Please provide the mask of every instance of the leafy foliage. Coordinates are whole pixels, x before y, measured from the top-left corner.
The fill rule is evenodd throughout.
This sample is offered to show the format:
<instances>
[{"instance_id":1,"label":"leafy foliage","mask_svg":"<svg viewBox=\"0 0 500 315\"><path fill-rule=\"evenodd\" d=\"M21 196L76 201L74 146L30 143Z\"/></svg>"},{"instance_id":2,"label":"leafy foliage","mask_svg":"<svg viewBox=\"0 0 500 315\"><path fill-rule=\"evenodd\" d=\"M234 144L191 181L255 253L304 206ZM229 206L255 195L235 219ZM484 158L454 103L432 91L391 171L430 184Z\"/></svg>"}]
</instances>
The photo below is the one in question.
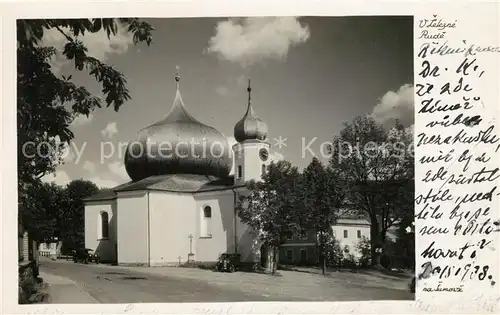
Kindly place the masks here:
<instances>
[{"instance_id":1,"label":"leafy foliage","mask_svg":"<svg viewBox=\"0 0 500 315\"><path fill-rule=\"evenodd\" d=\"M297 168L292 166L290 162L286 161L280 161L276 163L273 162L268 166L267 171L262 177L262 181L251 181L247 183L248 194L241 196L236 206L238 214L242 222L248 224L274 251L273 260L274 258L273 273L276 269L276 258L279 247L284 240L285 234L298 229L296 210L300 203L295 192L298 188L300 175Z\"/></svg>"},{"instance_id":2,"label":"leafy foliage","mask_svg":"<svg viewBox=\"0 0 500 315\"><path fill-rule=\"evenodd\" d=\"M19 212L20 220L25 228L33 239L42 242L48 240L59 232L58 222L59 212L67 203L65 191L63 187L50 183L40 183L38 184L29 186L25 194L19 195Z\"/></svg>"},{"instance_id":3,"label":"leafy foliage","mask_svg":"<svg viewBox=\"0 0 500 315\"><path fill-rule=\"evenodd\" d=\"M295 192L300 195L300 200L302 200L300 220L302 226L308 229L312 229L317 232L318 237L319 252L321 259L323 275L326 271L327 258L326 255L326 247L329 240L329 236L332 232L332 226L336 220L338 211L343 198L343 192L339 188L335 180L332 170L326 169L315 156L301 176L301 189Z\"/></svg>"},{"instance_id":4,"label":"leafy foliage","mask_svg":"<svg viewBox=\"0 0 500 315\"><path fill-rule=\"evenodd\" d=\"M22 191L24 185L34 183L43 176L52 172L60 162L61 146L70 141L74 136L69 127L72 121L79 115L89 115L94 109L112 105L116 112L130 97L125 78L122 73L92 56L88 55L88 50L79 38L87 33L105 32L110 37L116 35L118 30L118 23L126 26L128 31L133 34L134 43L144 42L151 45L153 28L148 24L134 18L121 19L57 19L17 20L17 116L18 138L18 171L19 181ZM42 40L45 30L55 29L66 38L63 54L67 59L73 61L76 71L87 71L102 87L101 91L104 96L104 100L91 94L85 87L76 85L70 76L57 76L51 67L50 60L56 53L56 48L42 46ZM54 142L56 137L58 144L41 147L42 154L33 154L39 144L47 141ZM23 145L30 143L29 147ZM23 152L24 147L28 152Z\"/></svg>"},{"instance_id":5,"label":"leafy foliage","mask_svg":"<svg viewBox=\"0 0 500 315\"><path fill-rule=\"evenodd\" d=\"M62 240L64 248L71 248L84 245L85 238L84 223L85 216L83 199L99 192L98 187L93 183L89 181L79 180L74 180L68 184L65 190L67 203L61 210L59 223L60 225L60 239Z\"/></svg>"},{"instance_id":6,"label":"leafy foliage","mask_svg":"<svg viewBox=\"0 0 500 315\"><path fill-rule=\"evenodd\" d=\"M65 248L71 248L75 246L80 246L84 244L84 208L83 199L100 191L95 184L89 181L76 180L71 182L65 187L59 186L52 183L41 183L38 185L30 185L26 193L19 196L25 199L20 200L19 216L24 225L31 237L39 243L47 241L54 237L58 237L62 241Z\"/></svg>"},{"instance_id":7,"label":"leafy foliage","mask_svg":"<svg viewBox=\"0 0 500 315\"><path fill-rule=\"evenodd\" d=\"M331 234L329 234L328 237L325 248L325 252L327 264L328 267L340 267L342 263L343 257L343 251L338 240Z\"/></svg>"},{"instance_id":8,"label":"leafy foliage","mask_svg":"<svg viewBox=\"0 0 500 315\"><path fill-rule=\"evenodd\" d=\"M134 43L144 42L149 46L152 40L153 27L135 18L119 19L53 19L17 20L17 89L18 171L19 217L33 237L41 241L48 237L59 233L66 234L72 242L81 239L81 215L69 222L64 222L53 213L57 210L72 211L79 211L81 205L74 204L63 206L66 198L78 198L85 195L77 189L73 192L74 185L69 185L67 197L58 186L42 184L40 180L44 175L52 173L62 161L61 156L63 147L71 141L74 136L70 129L70 124L79 115L88 115L97 108L112 106L116 112L130 97L125 78L121 72L90 55L81 38L87 33L106 32L108 39L117 34L119 24L124 25L133 36ZM62 54L69 60L73 61L76 71L85 71L100 84L104 100L91 94L85 87L76 85L72 80L72 76L57 76L51 67L50 60L56 53L56 48L43 46L43 34L50 29L58 31L66 40Z\"/></svg>"},{"instance_id":9,"label":"leafy foliage","mask_svg":"<svg viewBox=\"0 0 500 315\"><path fill-rule=\"evenodd\" d=\"M407 212L413 210L413 188L414 170L413 147L413 135L397 122L393 129L387 131L370 117L356 117L352 122L344 124L344 129L334 138L333 145L331 149L332 157L329 164L342 184L342 189L345 193L348 201L347 206L365 212L371 220L372 264L380 266L380 256L375 249L383 246L388 228L392 226Z\"/></svg>"},{"instance_id":10,"label":"leafy foliage","mask_svg":"<svg viewBox=\"0 0 500 315\"><path fill-rule=\"evenodd\" d=\"M371 259L371 244L370 240L366 237L362 236L361 240L355 245L355 248L360 254L359 262L358 262L361 267L365 267L369 266Z\"/></svg>"}]
</instances>

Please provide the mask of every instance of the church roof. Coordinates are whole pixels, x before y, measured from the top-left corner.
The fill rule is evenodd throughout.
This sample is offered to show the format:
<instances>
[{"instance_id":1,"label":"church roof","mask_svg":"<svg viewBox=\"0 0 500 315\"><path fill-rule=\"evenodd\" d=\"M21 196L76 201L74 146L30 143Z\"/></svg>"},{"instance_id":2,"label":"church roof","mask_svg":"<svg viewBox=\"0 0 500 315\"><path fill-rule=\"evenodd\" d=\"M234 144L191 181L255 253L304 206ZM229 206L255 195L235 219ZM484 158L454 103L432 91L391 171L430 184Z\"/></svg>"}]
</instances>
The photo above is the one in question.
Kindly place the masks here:
<instances>
[{"instance_id":1,"label":"church roof","mask_svg":"<svg viewBox=\"0 0 500 315\"><path fill-rule=\"evenodd\" d=\"M227 177L232 167L233 161L230 155L230 148L226 137L214 128L202 123L189 114L184 105L179 88L180 75L175 76L177 87L173 104L165 118L139 131L136 141L130 142L126 150L124 164L129 177L134 181L139 181L149 177L170 174L198 174L203 175L207 174L221 178Z\"/></svg>"},{"instance_id":2,"label":"church roof","mask_svg":"<svg viewBox=\"0 0 500 315\"><path fill-rule=\"evenodd\" d=\"M251 102L251 92L250 79L249 81L247 90L248 92L248 99L247 110L245 114L242 119L235 124L234 129L234 136L237 142L242 142L248 140L258 140L262 141L266 140L268 131L267 125L258 117L253 108Z\"/></svg>"},{"instance_id":3,"label":"church roof","mask_svg":"<svg viewBox=\"0 0 500 315\"><path fill-rule=\"evenodd\" d=\"M169 174L165 175L153 176L137 181L132 181L118 186L114 188L109 192L99 193L84 199L84 201L89 201L110 200L116 198L116 192L148 190L186 193L195 193L225 190L241 187L243 185L234 185L234 179L231 177L221 179L210 175L186 174Z\"/></svg>"}]
</instances>

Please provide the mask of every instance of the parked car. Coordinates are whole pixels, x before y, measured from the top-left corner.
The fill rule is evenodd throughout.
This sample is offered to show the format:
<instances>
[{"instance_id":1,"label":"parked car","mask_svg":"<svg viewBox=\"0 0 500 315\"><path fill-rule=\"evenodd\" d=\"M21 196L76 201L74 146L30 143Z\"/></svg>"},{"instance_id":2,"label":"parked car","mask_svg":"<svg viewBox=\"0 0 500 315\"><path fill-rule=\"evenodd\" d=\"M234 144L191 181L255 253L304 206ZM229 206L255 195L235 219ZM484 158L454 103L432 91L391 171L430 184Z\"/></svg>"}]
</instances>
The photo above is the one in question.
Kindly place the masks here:
<instances>
[{"instance_id":1,"label":"parked car","mask_svg":"<svg viewBox=\"0 0 500 315\"><path fill-rule=\"evenodd\" d=\"M73 261L76 263L81 262L86 264L90 263L94 263L98 264L100 260L99 256L91 249L84 248L80 248L80 249L73 250Z\"/></svg>"},{"instance_id":2,"label":"parked car","mask_svg":"<svg viewBox=\"0 0 500 315\"><path fill-rule=\"evenodd\" d=\"M220 272L234 272L240 268L241 261L240 256L239 254L232 254L224 253L222 254L221 254L217 263L215 269Z\"/></svg>"}]
</instances>

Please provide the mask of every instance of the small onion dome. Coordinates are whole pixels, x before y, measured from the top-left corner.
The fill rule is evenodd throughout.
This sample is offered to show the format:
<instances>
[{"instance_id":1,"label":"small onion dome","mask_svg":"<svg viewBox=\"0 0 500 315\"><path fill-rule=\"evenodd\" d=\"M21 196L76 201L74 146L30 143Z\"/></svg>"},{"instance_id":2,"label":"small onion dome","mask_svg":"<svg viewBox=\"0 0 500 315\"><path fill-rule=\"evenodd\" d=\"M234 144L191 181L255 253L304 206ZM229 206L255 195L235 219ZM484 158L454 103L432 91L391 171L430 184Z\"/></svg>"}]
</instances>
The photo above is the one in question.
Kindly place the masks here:
<instances>
[{"instance_id":1,"label":"small onion dome","mask_svg":"<svg viewBox=\"0 0 500 315\"><path fill-rule=\"evenodd\" d=\"M234 131L234 136L237 142L242 142L248 140L258 140L263 141L267 139L267 135L268 131L267 125L257 116L251 104L251 94L250 79L249 84L247 89L248 93L248 103L247 110L243 118L235 124Z\"/></svg>"},{"instance_id":2,"label":"small onion dome","mask_svg":"<svg viewBox=\"0 0 500 315\"><path fill-rule=\"evenodd\" d=\"M230 150L227 138L215 129L200 122L190 115L185 109L179 89L177 89L172 109L163 120L143 129L139 133L137 141L129 143L125 155L125 167L128 174L134 182L151 176L173 174L190 174L209 175L221 178L228 178L232 165L232 159L230 155ZM178 82L178 75L175 80Z\"/></svg>"}]
</instances>

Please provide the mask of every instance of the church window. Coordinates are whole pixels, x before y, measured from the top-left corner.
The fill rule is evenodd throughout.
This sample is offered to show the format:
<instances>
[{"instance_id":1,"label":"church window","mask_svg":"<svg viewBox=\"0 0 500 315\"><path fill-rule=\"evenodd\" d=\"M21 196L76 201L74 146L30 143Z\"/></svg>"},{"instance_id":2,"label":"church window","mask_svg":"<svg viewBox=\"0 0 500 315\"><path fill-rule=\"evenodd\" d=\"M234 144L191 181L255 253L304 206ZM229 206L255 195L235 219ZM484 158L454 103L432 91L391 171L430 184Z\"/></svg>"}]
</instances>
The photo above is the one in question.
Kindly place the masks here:
<instances>
[{"instance_id":1,"label":"church window","mask_svg":"<svg viewBox=\"0 0 500 315\"><path fill-rule=\"evenodd\" d=\"M210 206L206 206L202 209L203 214L202 212L201 232L201 236L204 237L210 237L211 235L210 225L212 214L212 210Z\"/></svg>"},{"instance_id":2,"label":"church window","mask_svg":"<svg viewBox=\"0 0 500 315\"><path fill-rule=\"evenodd\" d=\"M242 177L242 167L240 164L238 167L237 177L240 178Z\"/></svg>"},{"instance_id":3,"label":"church window","mask_svg":"<svg viewBox=\"0 0 500 315\"><path fill-rule=\"evenodd\" d=\"M101 220L101 238L108 238L109 236L109 217L107 212L101 212L100 216Z\"/></svg>"},{"instance_id":4,"label":"church window","mask_svg":"<svg viewBox=\"0 0 500 315\"><path fill-rule=\"evenodd\" d=\"M265 175L266 169L266 165L264 164L262 164L261 170L261 174L262 176Z\"/></svg>"},{"instance_id":5,"label":"church window","mask_svg":"<svg viewBox=\"0 0 500 315\"><path fill-rule=\"evenodd\" d=\"M211 216L211 208L210 206L206 206L204 209L204 217L207 218L211 218L212 214Z\"/></svg>"}]
</instances>

